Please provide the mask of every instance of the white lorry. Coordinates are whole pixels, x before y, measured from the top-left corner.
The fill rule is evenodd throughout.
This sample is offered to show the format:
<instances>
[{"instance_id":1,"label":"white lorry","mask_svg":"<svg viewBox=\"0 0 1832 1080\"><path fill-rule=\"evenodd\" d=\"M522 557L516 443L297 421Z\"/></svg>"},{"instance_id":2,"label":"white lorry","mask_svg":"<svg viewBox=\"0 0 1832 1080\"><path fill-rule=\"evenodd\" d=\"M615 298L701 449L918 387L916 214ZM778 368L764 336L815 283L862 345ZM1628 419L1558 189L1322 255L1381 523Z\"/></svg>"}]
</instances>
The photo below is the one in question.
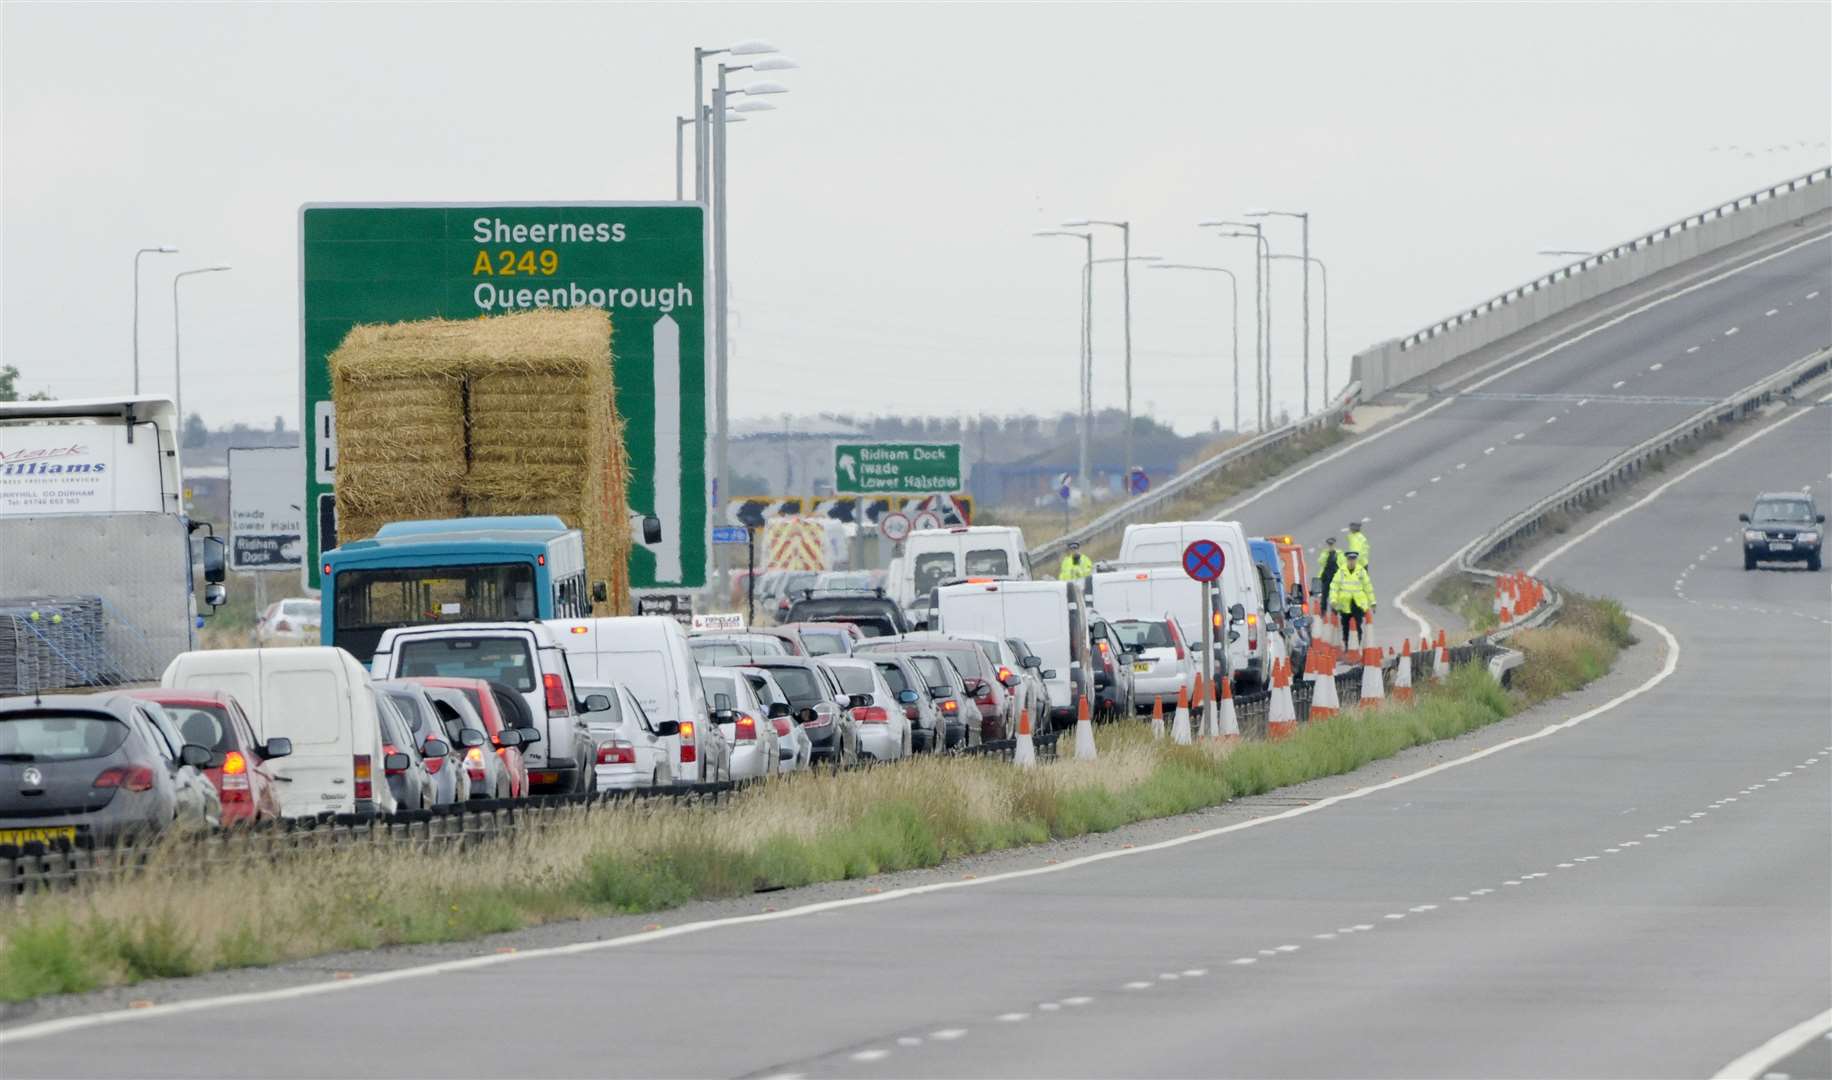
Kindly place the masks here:
<instances>
[{"instance_id":1,"label":"white lorry","mask_svg":"<svg viewBox=\"0 0 1832 1080\"><path fill-rule=\"evenodd\" d=\"M199 607L195 594L193 533L210 527L190 520L185 513L179 454L179 414L170 398L137 396L105 399L0 403L0 653L13 661L0 664L0 695L64 688L156 682L173 657L196 647ZM208 534L194 545L205 579L204 602L212 608L224 602L225 544Z\"/></svg>"},{"instance_id":2,"label":"white lorry","mask_svg":"<svg viewBox=\"0 0 1832 1080\"><path fill-rule=\"evenodd\" d=\"M1030 580L1031 570L1021 528L1006 526L965 526L912 532L904 542L900 560L893 563L897 573L886 580L890 597L903 606L911 625L927 625L934 589L944 583L965 578L988 578L1008 580Z\"/></svg>"},{"instance_id":3,"label":"white lorry","mask_svg":"<svg viewBox=\"0 0 1832 1080\"><path fill-rule=\"evenodd\" d=\"M1225 553L1223 573L1218 582L1226 617L1215 631L1217 639L1228 642L1229 670L1236 690L1253 690L1263 686L1270 672L1270 638L1275 632L1245 531L1238 522L1212 521L1187 521L1128 525L1123 536L1117 566L1121 568L1170 567L1181 573L1181 556L1189 544L1203 538L1217 543ZM1101 583L1094 583L1093 607L1113 618L1101 593Z\"/></svg>"}]
</instances>

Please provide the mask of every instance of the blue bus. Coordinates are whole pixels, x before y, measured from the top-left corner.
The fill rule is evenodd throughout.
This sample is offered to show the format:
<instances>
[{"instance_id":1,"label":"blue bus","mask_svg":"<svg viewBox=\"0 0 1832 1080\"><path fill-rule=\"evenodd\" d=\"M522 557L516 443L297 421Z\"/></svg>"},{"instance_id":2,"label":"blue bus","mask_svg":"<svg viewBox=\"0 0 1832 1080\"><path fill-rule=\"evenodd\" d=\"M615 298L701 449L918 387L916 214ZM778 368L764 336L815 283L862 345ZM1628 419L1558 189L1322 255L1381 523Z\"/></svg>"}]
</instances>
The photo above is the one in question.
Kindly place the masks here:
<instances>
[{"instance_id":1,"label":"blue bus","mask_svg":"<svg viewBox=\"0 0 1832 1080\"><path fill-rule=\"evenodd\" d=\"M603 599L603 582L588 589L582 533L555 516L516 516L397 522L384 525L374 538L347 543L323 554L322 644L341 646L366 664L386 629L451 622L526 621L589 616L593 599Z\"/></svg>"}]
</instances>

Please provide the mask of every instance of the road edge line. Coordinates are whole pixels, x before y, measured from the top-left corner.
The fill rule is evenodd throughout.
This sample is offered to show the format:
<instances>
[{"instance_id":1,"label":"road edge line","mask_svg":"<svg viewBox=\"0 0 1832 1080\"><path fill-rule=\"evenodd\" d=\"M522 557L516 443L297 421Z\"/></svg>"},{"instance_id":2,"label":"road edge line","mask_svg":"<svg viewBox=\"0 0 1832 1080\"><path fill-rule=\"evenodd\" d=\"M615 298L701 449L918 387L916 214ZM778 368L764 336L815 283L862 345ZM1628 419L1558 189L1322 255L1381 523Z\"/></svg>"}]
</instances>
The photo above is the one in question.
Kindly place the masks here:
<instances>
[{"instance_id":1,"label":"road edge line","mask_svg":"<svg viewBox=\"0 0 1832 1080\"><path fill-rule=\"evenodd\" d=\"M1789 1028L1728 1063L1713 1074L1713 1080L1756 1080L1768 1066L1785 1059L1805 1046L1822 1032L1832 1028L1832 1009L1828 1009Z\"/></svg>"}]
</instances>

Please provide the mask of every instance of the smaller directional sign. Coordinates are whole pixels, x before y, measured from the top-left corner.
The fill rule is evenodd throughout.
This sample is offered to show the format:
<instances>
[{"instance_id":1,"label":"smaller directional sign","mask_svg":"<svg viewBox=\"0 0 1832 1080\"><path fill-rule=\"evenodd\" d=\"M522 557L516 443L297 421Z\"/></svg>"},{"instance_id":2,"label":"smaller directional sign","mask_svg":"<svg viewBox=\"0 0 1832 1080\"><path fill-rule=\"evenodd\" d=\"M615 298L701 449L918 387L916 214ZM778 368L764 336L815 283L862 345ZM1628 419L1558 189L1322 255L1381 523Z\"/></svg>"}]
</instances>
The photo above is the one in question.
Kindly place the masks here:
<instances>
[{"instance_id":1,"label":"smaller directional sign","mask_svg":"<svg viewBox=\"0 0 1832 1080\"><path fill-rule=\"evenodd\" d=\"M750 541L750 532L745 526L715 526L711 531L711 540L713 544L748 545Z\"/></svg>"},{"instance_id":2,"label":"smaller directional sign","mask_svg":"<svg viewBox=\"0 0 1832 1080\"><path fill-rule=\"evenodd\" d=\"M962 490L961 448L959 443L938 444L918 443L840 443L835 445L835 492L842 495L859 495L879 493L919 494L952 493Z\"/></svg>"},{"instance_id":3,"label":"smaller directional sign","mask_svg":"<svg viewBox=\"0 0 1832 1080\"><path fill-rule=\"evenodd\" d=\"M1193 542L1185 548L1182 558L1182 565L1187 575L1197 582L1213 582L1222 575L1226 557L1224 549L1212 540L1202 539Z\"/></svg>"}]
</instances>

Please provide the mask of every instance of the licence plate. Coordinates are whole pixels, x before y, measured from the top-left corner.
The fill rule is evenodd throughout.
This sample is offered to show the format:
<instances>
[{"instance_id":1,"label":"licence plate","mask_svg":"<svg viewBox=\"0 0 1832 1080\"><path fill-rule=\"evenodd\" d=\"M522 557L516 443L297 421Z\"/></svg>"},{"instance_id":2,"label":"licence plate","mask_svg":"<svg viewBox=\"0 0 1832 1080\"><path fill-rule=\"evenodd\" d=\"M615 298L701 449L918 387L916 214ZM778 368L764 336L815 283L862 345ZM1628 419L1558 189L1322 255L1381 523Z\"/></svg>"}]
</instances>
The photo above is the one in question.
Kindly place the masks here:
<instances>
[{"instance_id":1,"label":"licence plate","mask_svg":"<svg viewBox=\"0 0 1832 1080\"><path fill-rule=\"evenodd\" d=\"M1133 671L1136 673L1149 673L1154 665L1150 662L1141 661L1133 663Z\"/></svg>"},{"instance_id":2,"label":"licence plate","mask_svg":"<svg viewBox=\"0 0 1832 1080\"><path fill-rule=\"evenodd\" d=\"M74 843L77 835L76 826L57 826L52 827L0 829L0 844L22 845L31 842L39 842L48 844L60 839Z\"/></svg>"},{"instance_id":3,"label":"licence plate","mask_svg":"<svg viewBox=\"0 0 1832 1080\"><path fill-rule=\"evenodd\" d=\"M1782 541L1771 541L1768 545L1769 551L1792 551L1794 546L1792 542Z\"/></svg>"}]
</instances>

